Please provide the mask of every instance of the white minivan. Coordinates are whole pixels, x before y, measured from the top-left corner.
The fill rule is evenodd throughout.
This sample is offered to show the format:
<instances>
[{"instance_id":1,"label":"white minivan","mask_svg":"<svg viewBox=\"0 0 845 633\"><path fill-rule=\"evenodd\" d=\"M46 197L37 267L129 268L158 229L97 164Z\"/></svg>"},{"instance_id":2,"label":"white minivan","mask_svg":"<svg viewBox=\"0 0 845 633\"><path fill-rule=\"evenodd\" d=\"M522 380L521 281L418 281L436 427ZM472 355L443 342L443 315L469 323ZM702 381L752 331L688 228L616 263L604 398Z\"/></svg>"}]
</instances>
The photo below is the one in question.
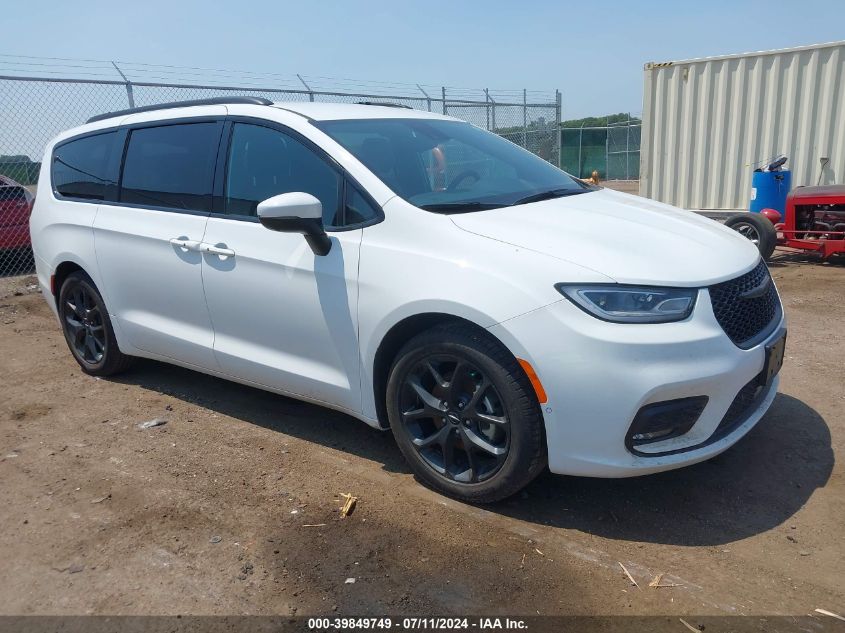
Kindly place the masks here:
<instances>
[{"instance_id":1,"label":"white minivan","mask_svg":"<svg viewBox=\"0 0 845 633\"><path fill-rule=\"evenodd\" d=\"M425 483L456 498L476 502L496 501L520 490L547 465L553 473L625 478L703 461L729 448L758 422L775 398L784 351L785 325L781 302L765 264L751 241L711 220L649 200L585 184L507 140L451 117L384 104L273 103L251 96L149 106L99 116L48 143L30 224L38 278L44 296L57 315L72 353L84 372L102 377L126 369L135 357L153 358L340 410L393 433L413 472Z\"/></svg>"}]
</instances>

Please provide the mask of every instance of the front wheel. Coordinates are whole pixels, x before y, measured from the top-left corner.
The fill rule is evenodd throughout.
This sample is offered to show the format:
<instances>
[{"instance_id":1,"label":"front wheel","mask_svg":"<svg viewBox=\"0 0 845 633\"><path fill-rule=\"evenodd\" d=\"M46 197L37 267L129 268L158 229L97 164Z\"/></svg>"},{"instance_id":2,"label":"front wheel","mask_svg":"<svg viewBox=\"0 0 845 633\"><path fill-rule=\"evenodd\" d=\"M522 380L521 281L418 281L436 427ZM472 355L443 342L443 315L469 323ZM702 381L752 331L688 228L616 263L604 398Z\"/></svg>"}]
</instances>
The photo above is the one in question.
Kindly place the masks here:
<instances>
[{"instance_id":1,"label":"front wheel","mask_svg":"<svg viewBox=\"0 0 845 633\"><path fill-rule=\"evenodd\" d=\"M135 361L133 357L125 355L119 350L109 316L102 297L90 277L82 271L76 271L68 276L63 283L59 295L58 311L66 341L75 359L85 373L97 376L108 376L127 369Z\"/></svg>"},{"instance_id":2,"label":"front wheel","mask_svg":"<svg viewBox=\"0 0 845 633\"><path fill-rule=\"evenodd\" d=\"M542 414L531 384L517 361L503 345L487 333L467 324L449 324L426 331L408 342L399 353L390 372L387 390L387 406L392 431L403 454L416 476L432 488L463 501L485 503L497 501L516 493L536 477L547 463Z\"/></svg>"},{"instance_id":3,"label":"front wheel","mask_svg":"<svg viewBox=\"0 0 845 633\"><path fill-rule=\"evenodd\" d=\"M757 213L749 212L743 212L728 217L724 224L739 233L755 244L764 260L768 260L774 251L777 241L777 233L771 221L766 217Z\"/></svg>"}]
</instances>

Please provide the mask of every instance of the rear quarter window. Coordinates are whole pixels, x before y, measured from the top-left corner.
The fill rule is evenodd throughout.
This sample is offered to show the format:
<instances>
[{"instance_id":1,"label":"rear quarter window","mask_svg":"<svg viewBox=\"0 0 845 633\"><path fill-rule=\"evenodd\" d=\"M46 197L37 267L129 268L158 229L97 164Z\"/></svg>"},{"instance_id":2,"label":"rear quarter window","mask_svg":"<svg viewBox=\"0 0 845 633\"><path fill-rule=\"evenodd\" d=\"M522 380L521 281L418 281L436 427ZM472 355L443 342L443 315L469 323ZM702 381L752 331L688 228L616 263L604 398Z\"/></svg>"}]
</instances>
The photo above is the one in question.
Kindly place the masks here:
<instances>
[{"instance_id":1,"label":"rear quarter window","mask_svg":"<svg viewBox=\"0 0 845 633\"><path fill-rule=\"evenodd\" d=\"M109 186L116 185L117 174L112 172L111 154L114 149L117 132L109 132L71 140L58 146L54 149L51 170L51 176L54 191L63 197L86 200L104 200Z\"/></svg>"}]
</instances>

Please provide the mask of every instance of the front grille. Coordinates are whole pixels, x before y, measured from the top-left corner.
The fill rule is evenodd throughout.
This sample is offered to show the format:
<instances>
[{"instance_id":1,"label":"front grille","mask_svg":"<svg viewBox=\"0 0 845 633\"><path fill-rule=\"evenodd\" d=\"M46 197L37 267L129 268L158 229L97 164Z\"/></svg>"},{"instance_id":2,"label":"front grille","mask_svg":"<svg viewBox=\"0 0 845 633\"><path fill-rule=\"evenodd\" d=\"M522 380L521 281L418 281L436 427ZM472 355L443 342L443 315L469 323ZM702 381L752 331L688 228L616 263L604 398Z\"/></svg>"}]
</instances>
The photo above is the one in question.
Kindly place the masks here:
<instances>
[{"instance_id":1,"label":"front grille","mask_svg":"<svg viewBox=\"0 0 845 633\"><path fill-rule=\"evenodd\" d=\"M749 348L768 334L777 324L777 318L780 314L780 302L766 264L762 260L753 270L735 279L708 287L711 301L716 319L730 339L740 348Z\"/></svg>"}]
</instances>

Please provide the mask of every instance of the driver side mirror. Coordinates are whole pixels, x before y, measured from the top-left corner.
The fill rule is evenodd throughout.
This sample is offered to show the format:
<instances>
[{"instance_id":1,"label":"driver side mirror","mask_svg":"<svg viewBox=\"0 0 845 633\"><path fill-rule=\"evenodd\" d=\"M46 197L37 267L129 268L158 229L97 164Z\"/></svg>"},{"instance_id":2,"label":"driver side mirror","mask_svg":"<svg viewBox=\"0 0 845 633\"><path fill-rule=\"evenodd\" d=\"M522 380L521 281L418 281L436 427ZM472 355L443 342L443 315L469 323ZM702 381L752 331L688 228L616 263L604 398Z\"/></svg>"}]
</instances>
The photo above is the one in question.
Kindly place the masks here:
<instances>
[{"instance_id":1,"label":"driver side mirror","mask_svg":"<svg viewBox=\"0 0 845 633\"><path fill-rule=\"evenodd\" d=\"M322 206L320 201L312 195L304 192L295 192L276 195L259 203L257 207L257 213L259 220L264 227L272 231L299 233L303 234L312 251L319 256L327 255L331 248L331 241L324 229L322 222Z\"/></svg>"}]
</instances>

